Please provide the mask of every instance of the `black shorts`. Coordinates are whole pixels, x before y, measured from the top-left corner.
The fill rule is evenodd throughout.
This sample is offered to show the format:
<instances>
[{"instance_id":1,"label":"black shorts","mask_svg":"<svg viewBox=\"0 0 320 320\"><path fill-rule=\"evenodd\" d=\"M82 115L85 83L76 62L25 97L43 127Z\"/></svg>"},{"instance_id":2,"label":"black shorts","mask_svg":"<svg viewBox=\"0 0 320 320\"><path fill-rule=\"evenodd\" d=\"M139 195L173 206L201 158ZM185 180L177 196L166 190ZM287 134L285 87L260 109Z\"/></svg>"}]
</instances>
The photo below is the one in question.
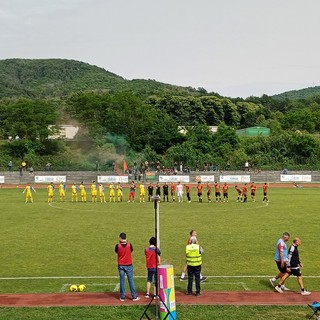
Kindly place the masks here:
<instances>
[{"instance_id":1,"label":"black shorts","mask_svg":"<svg viewBox=\"0 0 320 320\"><path fill-rule=\"evenodd\" d=\"M147 281L151 283L155 278L156 272L156 270L154 269L148 269Z\"/></svg>"},{"instance_id":2,"label":"black shorts","mask_svg":"<svg viewBox=\"0 0 320 320\"><path fill-rule=\"evenodd\" d=\"M202 193L198 192L197 196L198 194L198 197L200 197L202 196Z\"/></svg>"},{"instance_id":3,"label":"black shorts","mask_svg":"<svg viewBox=\"0 0 320 320\"><path fill-rule=\"evenodd\" d=\"M281 267L281 261L275 261L277 265L278 269L281 273L285 273L287 272L287 268L285 262L284 265L285 266Z\"/></svg>"},{"instance_id":4,"label":"black shorts","mask_svg":"<svg viewBox=\"0 0 320 320\"><path fill-rule=\"evenodd\" d=\"M215 197L220 197L221 193L219 192L215 192Z\"/></svg>"},{"instance_id":5,"label":"black shorts","mask_svg":"<svg viewBox=\"0 0 320 320\"><path fill-rule=\"evenodd\" d=\"M301 272L300 268L296 268L292 269L290 268L291 271L290 274L298 277L302 275Z\"/></svg>"}]
</instances>

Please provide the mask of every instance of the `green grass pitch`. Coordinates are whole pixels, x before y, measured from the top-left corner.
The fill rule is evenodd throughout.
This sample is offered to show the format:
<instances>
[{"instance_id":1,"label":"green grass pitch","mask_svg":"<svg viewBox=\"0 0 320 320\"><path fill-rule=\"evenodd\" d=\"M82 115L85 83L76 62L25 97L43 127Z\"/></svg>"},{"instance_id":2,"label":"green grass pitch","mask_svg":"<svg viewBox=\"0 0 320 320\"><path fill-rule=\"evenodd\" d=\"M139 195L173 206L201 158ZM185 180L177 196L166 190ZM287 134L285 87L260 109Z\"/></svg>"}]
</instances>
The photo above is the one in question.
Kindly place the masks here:
<instances>
[{"instance_id":1,"label":"green grass pitch","mask_svg":"<svg viewBox=\"0 0 320 320\"><path fill-rule=\"evenodd\" d=\"M38 189L33 204L25 204L22 189L7 189L1 188L0 194L1 229L0 236L0 293L66 292L69 284L86 284L88 292L103 292L117 290L118 278L116 255L113 250L120 232L126 232L134 247L133 255L137 290L144 293L146 278L144 251L150 237L154 235L154 208L152 203L126 203L127 193L122 203L71 203L69 189L66 202L60 203L56 194L52 205L48 205L45 189ZM184 252L189 231L194 228L198 233L198 240L205 250L203 257L203 274L209 276L209 280L201 286L203 291L222 290L271 290L268 278L278 272L273 259L276 240L287 230L293 238L296 235L301 237L300 257L305 266L302 270L305 286L308 290L319 291L320 279L318 250L320 242L318 229L319 221L319 188L275 188L269 187L269 205L262 203L262 191L258 190L257 202L237 203L234 190L230 190L230 198L228 203L198 203L193 191L193 203L159 203L160 221L160 245L162 253L162 263L173 264L177 278L175 285L177 291L186 291L186 283L178 280L185 262ZM251 308L242 307L215 318L210 314L211 319L232 319L230 312L242 318L250 319ZM287 286L295 290L299 289L294 277L287 282ZM255 309L257 314L273 313L275 309ZM231 307L212 307L215 312L226 310ZM282 319L295 319L288 309L288 318L284 315ZM5 313L9 319L10 308L4 308ZM116 314L121 310L109 309ZM135 319L128 316L121 319ZM98 315L91 319L100 319ZM246 316L241 315L244 311Z\"/></svg>"},{"instance_id":2,"label":"green grass pitch","mask_svg":"<svg viewBox=\"0 0 320 320\"><path fill-rule=\"evenodd\" d=\"M2 249L0 253L0 275L1 281L0 292L59 292L67 289L69 283L86 283L89 291L113 291L118 280L116 257L114 250L120 232L126 232L134 247L133 255L137 289L144 292L146 274L144 252L150 237L154 235L155 215L153 203L94 203L83 203L59 202L56 195L52 205L48 205L45 190L39 189L35 195L33 204L25 204L21 189L1 189L1 197L0 208L2 217L0 239ZM270 290L267 277L277 272L273 259L275 243L283 231L289 231L292 236L299 235L302 239L300 250L301 259L305 266L302 271L305 278L305 285L310 290L318 290L320 281L320 258L317 252L320 241L318 234L319 212L318 214L319 188L271 188L269 194L270 201L267 205L262 203L260 193L256 202L237 203L235 193L231 190L229 203L198 203L194 195L192 203L159 203L160 223L160 245L162 253L162 263L173 265L177 276L181 273L185 262L184 251L190 229L196 229L198 233L198 240L205 250L203 257L203 274L210 276L210 281L203 286L203 290ZM176 290L185 290L185 282L176 281ZM291 286L298 289L295 279L290 279ZM84 277L78 279L72 277Z\"/></svg>"}]
</instances>

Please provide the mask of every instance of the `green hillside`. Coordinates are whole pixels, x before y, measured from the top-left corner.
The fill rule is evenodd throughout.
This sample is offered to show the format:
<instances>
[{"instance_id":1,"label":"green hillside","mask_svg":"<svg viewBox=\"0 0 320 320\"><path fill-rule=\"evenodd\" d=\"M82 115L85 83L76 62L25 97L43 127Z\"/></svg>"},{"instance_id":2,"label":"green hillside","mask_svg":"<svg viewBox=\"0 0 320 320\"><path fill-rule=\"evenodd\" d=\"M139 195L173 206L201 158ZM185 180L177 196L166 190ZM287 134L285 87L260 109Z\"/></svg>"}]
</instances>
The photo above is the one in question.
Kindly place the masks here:
<instances>
[{"instance_id":1,"label":"green hillside","mask_svg":"<svg viewBox=\"0 0 320 320\"><path fill-rule=\"evenodd\" d=\"M131 90L136 93L149 95L163 92L179 93L194 92L197 90L190 88L184 88L162 83L152 80L127 80L102 68L78 61L62 59L8 59L6 60L0 60L0 98L11 97L47 98L67 96L71 93L79 91L109 91L113 92L127 90Z\"/></svg>"},{"instance_id":2,"label":"green hillside","mask_svg":"<svg viewBox=\"0 0 320 320\"><path fill-rule=\"evenodd\" d=\"M320 86L316 86L314 87L304 88L304 89L288 91L283 93L272 96L272 98L276 99L277 100L303 100L310 99L317 96L320 96Z\"/></svg>"}]
</instances>

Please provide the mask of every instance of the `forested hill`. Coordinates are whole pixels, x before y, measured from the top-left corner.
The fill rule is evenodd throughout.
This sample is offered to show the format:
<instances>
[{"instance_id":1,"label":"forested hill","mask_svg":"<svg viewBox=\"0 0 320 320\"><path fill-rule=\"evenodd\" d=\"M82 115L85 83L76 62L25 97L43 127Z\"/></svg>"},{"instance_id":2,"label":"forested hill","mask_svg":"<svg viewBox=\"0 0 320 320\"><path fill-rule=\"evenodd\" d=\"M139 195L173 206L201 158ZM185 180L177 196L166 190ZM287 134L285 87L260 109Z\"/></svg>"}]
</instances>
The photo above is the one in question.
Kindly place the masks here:
<instances>
[{"instance_id":1,"label":"forested hill","mask_svg":"<svg viewBox=\"0 0 320 320\"><path fill-rule=\"evenodd\" d=\"M311 99L317 96L320 96L320 86L314 86L316 87L311 87L303 89L297 90L288 91L283 93L272 96L272 98L276 99L277 100L304 100Z\"/></svg>"},{"instance_id":2,"label":"forested hill","mask_svg":"<svg viewBox=\"0 0 320 320\"><path fill-rule=\"evenodd\" d=\"M78 61L62 59L9 59L5 60L0 60L0 98L11 97L50 98L67 96L74 92L81 91L107 91L114 92L126 90L131 90L136 93L147 95L161 93L165 93L184 94L188 92L196 92L197 90L190 88L186 88L162 83L152 80L127 80L102 68Z\"/></svg>"}]
</instances>

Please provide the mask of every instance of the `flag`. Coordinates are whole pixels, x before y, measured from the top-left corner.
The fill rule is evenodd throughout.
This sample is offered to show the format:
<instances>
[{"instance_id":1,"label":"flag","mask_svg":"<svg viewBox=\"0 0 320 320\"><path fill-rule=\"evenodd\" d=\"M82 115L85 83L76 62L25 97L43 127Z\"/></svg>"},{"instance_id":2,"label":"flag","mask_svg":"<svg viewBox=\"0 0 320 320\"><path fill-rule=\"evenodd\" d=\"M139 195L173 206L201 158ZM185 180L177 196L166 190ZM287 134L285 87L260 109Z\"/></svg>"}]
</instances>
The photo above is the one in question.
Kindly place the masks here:
<instances>
[{"instance_id":1,"label":"flag","mask_svg":"<svg viewBox=\"0 0 320 320\"><path fill-rule=\"evenodd\" d=\"M126 160L124 160L123 163L123 168L124 172L127 172L128 170L128 166L126 162Z\"/></svg>"}]
</instances>

